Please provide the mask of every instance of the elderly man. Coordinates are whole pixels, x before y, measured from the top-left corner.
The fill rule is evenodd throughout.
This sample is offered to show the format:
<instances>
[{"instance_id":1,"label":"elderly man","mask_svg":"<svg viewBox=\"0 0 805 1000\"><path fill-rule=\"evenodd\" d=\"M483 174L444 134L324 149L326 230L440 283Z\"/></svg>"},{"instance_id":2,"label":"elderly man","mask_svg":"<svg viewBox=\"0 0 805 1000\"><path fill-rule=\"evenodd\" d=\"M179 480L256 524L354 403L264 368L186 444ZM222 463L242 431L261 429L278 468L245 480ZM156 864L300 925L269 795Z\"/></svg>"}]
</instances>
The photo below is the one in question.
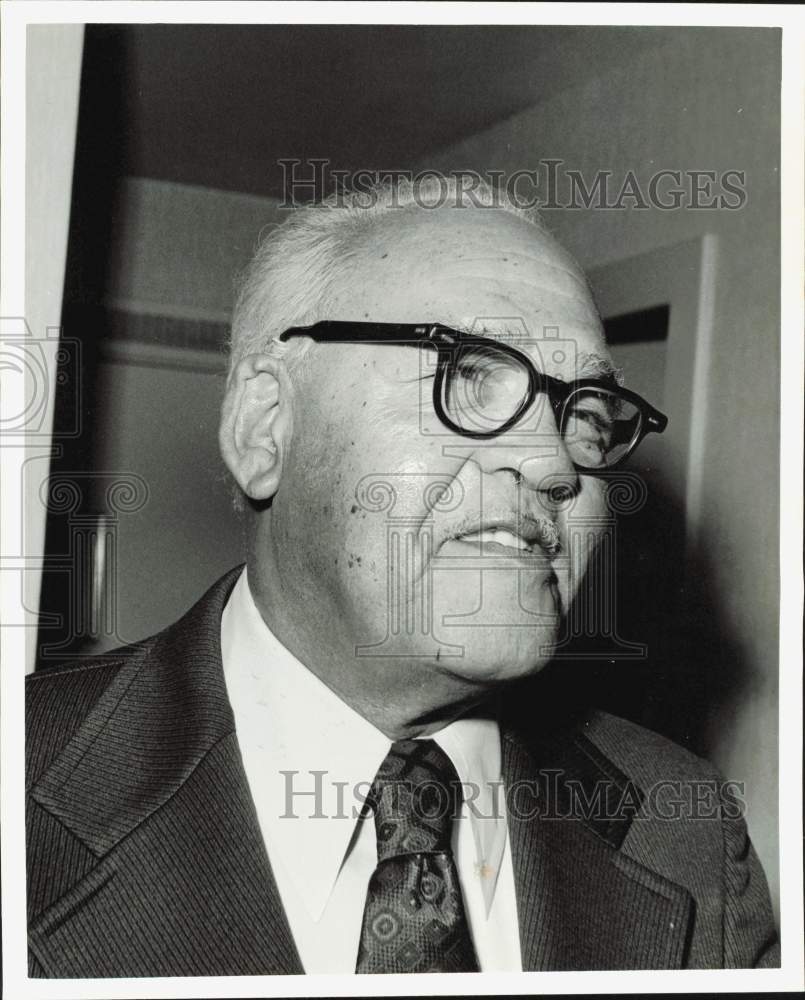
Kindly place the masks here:
<instances>
[{"instance_id":1,"label":"elderly man","mask_svg":"<svg viewBox=\"0 0 805 1000\"><path fill-rule=\"evenodd\" d=\"M542 697L540 679L605 517L605 485L647 433L664 429L663 414L619 384L586 283L573 261L536 221L484 188L464 202L454 186L431 208L402 185L298 210L262 244L242 286L233 322L231 363L219 438L248 526L248 562L221 579L184 618L157 636L99 659L33 676L29 684L29 938L32 975L50 977L727 967L780 964L767 887L734 798L706 762L630 723L593 710L572 714ZM712 794L707 816L700 812L702 787Z\"/></svg>"}]
</instances>

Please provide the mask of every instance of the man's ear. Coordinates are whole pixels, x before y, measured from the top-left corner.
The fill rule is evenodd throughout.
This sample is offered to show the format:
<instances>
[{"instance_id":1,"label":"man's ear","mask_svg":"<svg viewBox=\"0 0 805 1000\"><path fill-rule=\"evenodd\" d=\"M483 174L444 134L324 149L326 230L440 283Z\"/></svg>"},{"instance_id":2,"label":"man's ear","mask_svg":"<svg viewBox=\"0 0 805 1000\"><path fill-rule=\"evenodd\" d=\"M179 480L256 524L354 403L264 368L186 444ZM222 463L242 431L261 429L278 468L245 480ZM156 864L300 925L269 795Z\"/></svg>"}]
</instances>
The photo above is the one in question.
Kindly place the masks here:
<instances>
[{"instance_id":1,"label":"man's ear","mask_svg":"<svg viewBox=\"0 0 805 1000\"><path fill-rule=\"evenodd\" d=\"M270 499L277 491L282 474L284 458L290 445L293 429L293 387L284 360L265 354L252 354L242 359L230 374L222 407L219 440L222 455L227 466L245 494L253 500L264 501Z\"/></svg>"}]
</instances>

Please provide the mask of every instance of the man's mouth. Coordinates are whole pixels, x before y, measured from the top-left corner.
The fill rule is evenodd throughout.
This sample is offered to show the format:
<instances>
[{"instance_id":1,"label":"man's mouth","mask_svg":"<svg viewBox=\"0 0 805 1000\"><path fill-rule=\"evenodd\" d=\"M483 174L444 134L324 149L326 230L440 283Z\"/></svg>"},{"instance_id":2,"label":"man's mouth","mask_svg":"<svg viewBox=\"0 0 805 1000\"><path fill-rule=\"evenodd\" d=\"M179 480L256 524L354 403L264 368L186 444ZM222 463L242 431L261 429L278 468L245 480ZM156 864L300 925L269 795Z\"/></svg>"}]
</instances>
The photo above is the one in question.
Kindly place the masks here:
<instances>
[{"instance_id":1,"label":"man's mouth","mask_svg":"<svg viewBox=\"0 0 805 1000\"><path fill-rule=\"evenodd\" d=\"M485 551L495 554L506 554L548 558L552 559L559 554L561 547L559 534L555 524L531 518L523 520L499 522L476 526L467 526L469 530L462 531L461 527L453 536L453 540L475 546L481 551Z\"/></svg>"},{"instance_id":2,"label":"man's mouth","mask_svg":"<svg viewBox=\"0 0 805 1000\"><path fill-rule=\"evenodd\" d=\"M495 543L502 546L519 550L530 553L534 551L536 543L532 544L526 541L522 536L504 528L491 528L471 532L458 536L457 540L468 543L481 545L485 543Z\"/></svg>"}]
</instances>

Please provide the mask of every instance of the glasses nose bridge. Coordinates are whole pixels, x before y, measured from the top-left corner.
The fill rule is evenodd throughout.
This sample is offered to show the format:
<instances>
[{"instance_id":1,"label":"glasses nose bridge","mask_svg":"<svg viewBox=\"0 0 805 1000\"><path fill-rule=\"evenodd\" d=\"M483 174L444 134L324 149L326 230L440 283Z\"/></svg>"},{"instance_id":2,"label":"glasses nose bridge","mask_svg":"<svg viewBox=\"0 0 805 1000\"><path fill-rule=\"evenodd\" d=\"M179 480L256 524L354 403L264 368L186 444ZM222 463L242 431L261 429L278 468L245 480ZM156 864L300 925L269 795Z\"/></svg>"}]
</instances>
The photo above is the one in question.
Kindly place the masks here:
<instances>
[{"instance_id":1,"label":"glasses nose bridge","mask_svg":"<svg viewBox=\"0 0 805 1000\"><path fill-rule=\"evenodd\" d=\"M541 375L542 383L554 415L558 432L561 432L561 416L566 402L572 390L572 386L562 380L546 375Z\"/></svg>"},{"instance_id":2,"label":"glasses nose bridge","mask_svg":"<svg viewBox=\"0 0 805 1000\"><path fill-rule=\"evenodd\" d=\"M569 389L563 381L545 375L535 369L534 375L536 380L532 399L526 410L520 416L516 425L505 433L510 433L528 426L533 423L535 436L541 436L545 434L546 430L544 423L548 410L553 418L553 426L551 430L559 440L562 447L561 418L563 408L569 393Z\"/></svg>"}]
</instances>

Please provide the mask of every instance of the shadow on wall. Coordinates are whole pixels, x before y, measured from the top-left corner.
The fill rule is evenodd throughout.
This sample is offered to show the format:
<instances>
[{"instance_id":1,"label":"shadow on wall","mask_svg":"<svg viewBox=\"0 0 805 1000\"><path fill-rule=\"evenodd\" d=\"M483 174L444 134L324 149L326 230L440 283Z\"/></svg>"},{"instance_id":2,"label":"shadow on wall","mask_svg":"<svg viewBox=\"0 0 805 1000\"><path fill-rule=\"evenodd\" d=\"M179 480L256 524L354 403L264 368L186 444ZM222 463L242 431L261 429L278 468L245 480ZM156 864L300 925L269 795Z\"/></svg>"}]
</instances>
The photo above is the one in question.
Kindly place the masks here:
<instances>
[{"instance_id":1,"label":"shadow on wall","mask_svg":"<svg viewBox=\"0 0 805 1000\"><path fill-rule=\"evenodd\" d=\"M729 714L729 705L743 701L752 672L745 653L720 614L713 570L715 555L703 546L685 559L685 515L682 501L664 479L652 475L646 502L639 511L618 516L615 535L616 575L614 617L618 641L646 645L645 659L619 657L615 641L602 642L601 637L574 636L560 660L554 660L539 677L539 699L579 706L592 705L658 731L698 755L711 759L716 749L712 720ZM593 563L581 588L589 594L600 569L600 554ZM600 608L590 595L589 606ZM610 648L613 655L603 658Z\"/></svg>"}]
</instances>

